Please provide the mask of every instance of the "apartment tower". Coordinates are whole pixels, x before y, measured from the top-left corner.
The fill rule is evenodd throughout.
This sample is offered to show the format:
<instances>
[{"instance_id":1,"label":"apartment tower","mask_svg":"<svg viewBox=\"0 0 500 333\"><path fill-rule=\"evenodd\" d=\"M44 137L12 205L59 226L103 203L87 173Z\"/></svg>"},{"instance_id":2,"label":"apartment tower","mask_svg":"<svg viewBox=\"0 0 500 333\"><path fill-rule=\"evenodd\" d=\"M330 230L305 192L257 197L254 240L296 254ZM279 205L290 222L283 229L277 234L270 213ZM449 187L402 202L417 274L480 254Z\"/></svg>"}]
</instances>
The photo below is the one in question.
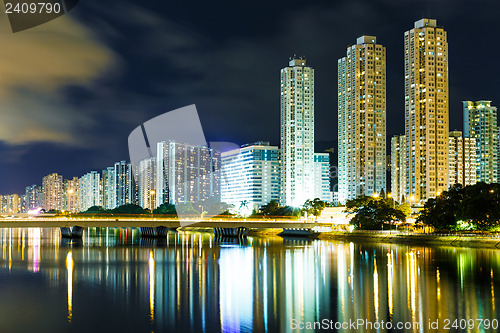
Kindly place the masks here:
<instances>
[{"instance_id":1,"label":"apartment tower","mask_svg":"<svg viewBox=\"0 0 500 333\"><path fill-rule=\"evenodd\" d=\"M281 69L281 122L280 126L281 132L280 167L281 177L280 200L282 205L300 206L308 199L314 199L314 69L306 65L306 59L302 57L292 57L289 62L289 66Z\"/></svg>"},{"instance_id":2,"label":"apartment tower","mask_svg":"<svg viewBox=\"0 0 500 333\"><path fill-rule=\"evenodd\" d=\"M338 136L339 202L343 204L347 200L363 195L371 196L382 190L386 191L386 51L385 47L377 43L375 36L363 36L358 38L356 44L348 47L346 56L338 60Z\"/></svg>"},{"instance_id":3,"label":"apartment tower","mask_svg":"<svg viewBox=\"0 0 500 333\"><path fill-rule=\"evenodd\" d=\"M449 166L448 159L449 109L448 80L448 52L447 33L442 27L438 27L435 19L422 19L414 23L414 28L404 33L405 57L404 67L405 71L405 125L406 147L406 197L413 203L420 203L438 195L448 189Z\"/></svg>"}]
</instances>

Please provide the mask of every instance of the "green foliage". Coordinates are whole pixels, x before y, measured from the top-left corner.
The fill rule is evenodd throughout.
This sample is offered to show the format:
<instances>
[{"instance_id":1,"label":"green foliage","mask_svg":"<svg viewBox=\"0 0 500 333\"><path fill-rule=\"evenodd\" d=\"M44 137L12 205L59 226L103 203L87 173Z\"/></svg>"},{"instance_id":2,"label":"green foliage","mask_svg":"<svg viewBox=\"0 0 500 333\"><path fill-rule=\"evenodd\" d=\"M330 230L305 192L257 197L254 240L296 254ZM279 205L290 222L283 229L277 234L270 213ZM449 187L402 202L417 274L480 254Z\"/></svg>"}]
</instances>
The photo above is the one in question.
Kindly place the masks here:
<instances>
[{"instance_id":1,"label":"green foliage","mask_svg":"<svg viewBox=\"0 0 500 333\"><path fill-rule=\"evenodd\" d=\"M303 212L307 212L307 214L311 214L317 217L320 216L326 205L323 201L318 198L313 199L315 200L306 200L306 201L303 206L302 210Z\"/></svg>"},{"instance_id":2,"label":"green foliage","mask_svg":"<svg viewBox=\"0 0 500 333\"><path fill-rule=\"evenodd\" d=\"M146 214L150 213L150 211L139 206L134 204L127 204L115 208L111 210L111 213L115 215L131 215L142 214Z\"/></svg>"},{"instance_id":3,"label":"green foliage","mask_svg":"<svg viewBox=\"0 0 500 333\"><path fill-rule=\"evenodd\" d=\"M179 214L190 215L200 215L200 211L196 210L191 203L182 203L176 205L176 208Z\"/></svg>"},{"instance_id":4,"label":"green foliage","mask_svg":"<svg viewBox=\"0 0 500 333\"><path fill-rule=\"evenodd\" d=\"M397 209L401 210L404 213L406 218L408 218L411 214L412 211L410 203L406 202L402 202L404 203L397 205Z\"/></svg>"},{"instance_id":5,"label":"green foliage","mask_svg":"<svg viewBox=\"0 0 500 333\"><path fill-rule=\"evenodd\" d=\"M463 188L459 185L455 185L448 191L443 192L441 195L434 199L429 199L426 203L417 221L432 226L438 230L455 230L464 228L468 229L483 230L492 230L499 226L500 216L500 184L488 184L481 182L474 185ZM467 222L458 224L458 221Z\"/></svg>"},{"instance_id":6,"label":"green foliage","mask_svg":"<svg viewBox=\"0 0 500 333\"><path fill-rule=\"evenodd\" d=\"M353 213L357 214L351 219L351 224L355 225L357 229L376 230L384 229L383 228L384 223L390 223L395 220L404 221L406 217L403 211L398 208L392 208L392 201L380 197L361 196L361 197L347 201L345 212Z\"/></svg>"},{"instance_id":7,"label":"green foliage","mask_svg":"<svg viewBox=\"0 0 500 333\"><path fill-rule=\"evenodd\" d=\"M174 204L166 203L164 203L160 205L160 206L153 210L154 215L155 214L174 215L176 216L177 214Z\"/></svg>"},{"instance_id":8,"label":"green foliage","mask_svg":"<svg viewBox=\"0 0 500 333\"><path fill-rule=\"evenodd\" d=\"M276 200L271 200L270 202L265 205L261 206L260 210L263 215L266 216L275 216L277 211L280 207L278 201Z\"/></svg>"}]
</instances>

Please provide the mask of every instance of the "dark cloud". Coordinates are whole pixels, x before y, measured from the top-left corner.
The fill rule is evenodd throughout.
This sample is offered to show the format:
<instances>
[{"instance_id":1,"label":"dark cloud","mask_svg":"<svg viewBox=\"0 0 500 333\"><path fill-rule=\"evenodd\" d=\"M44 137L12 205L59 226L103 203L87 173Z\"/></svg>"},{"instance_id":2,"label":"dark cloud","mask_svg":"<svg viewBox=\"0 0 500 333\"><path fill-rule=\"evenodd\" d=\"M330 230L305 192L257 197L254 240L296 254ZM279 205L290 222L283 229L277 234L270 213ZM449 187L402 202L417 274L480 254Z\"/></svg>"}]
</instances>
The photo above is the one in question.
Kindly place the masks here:
<instances>
[{"instance_id":1,"label":"dark cloud","mask_svg":"<svg viewBox=\"0 0 500 333\"><path fill-rule=\"evenodd\" d=\"M448 32L450 55L450 128L461 128L461 99L498 99L496 79L500 71L497 61L498 47L494 41L500 5L492 2L434 1L347 0L343 1L281 1L170 3L151 1L140 2L112 1L108 2L84 1L71 12L71 23L84 32L81 39L96 48L96 54L107 55L107 63L93 62L99 66L81 67L84 77L74 74L54 86L58 93L45 96L38 90L14 90L18 103L4 103L3 118L7 124L32 127L31 136L53 142L65 142L67 146L43 144L44 156L51 156L42 163L30 163L29 153L40 152L40 145L26 145L30 135L4 126L0 132L0 139L11 143L0 149L0 154L8 153L9 161L0 162L0 175L10 174L8 180L0 176L0 193L16 191L45 174L59 170L67 177L101 169L119 160L128 158L127 135L139 124L162 113L193 103L197 105L208 141L229 141L239 143L264 140L279 144L279 70L288 64L288 57L294 54L307 56L308 64L316 69L316 139L326 145L337 138L337 59L345 55L346 47L363 34L374 35L387 49L388 93L387 100L388 136L404 132L403 33L413 27L413 22L425 16L435 18ZM17 135L25 150L13 154L14 142L4 137ZM15 107L23 106L22 114L31 118L20 121L11 120ZM57 32L47 32L47 38ZM40 46L46 37L40 36Z\"/></svg>"}]
</instances>

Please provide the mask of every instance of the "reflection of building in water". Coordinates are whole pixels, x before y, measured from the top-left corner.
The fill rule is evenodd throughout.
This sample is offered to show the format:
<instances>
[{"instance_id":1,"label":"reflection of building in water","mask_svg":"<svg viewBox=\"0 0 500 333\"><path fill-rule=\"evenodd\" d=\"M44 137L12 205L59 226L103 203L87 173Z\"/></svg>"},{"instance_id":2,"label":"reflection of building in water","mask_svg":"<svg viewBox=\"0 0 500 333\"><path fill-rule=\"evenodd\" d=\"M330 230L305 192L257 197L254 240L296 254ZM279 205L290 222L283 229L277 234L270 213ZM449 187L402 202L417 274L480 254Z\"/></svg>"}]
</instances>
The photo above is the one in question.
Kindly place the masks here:
<instances>
[{"instance_id":1,"label":"reflection of building in water","mask_svg":"<svg viewBox=\"0 0 500 333\"><path fill-rule=\"evenodd\" d=\"M327 317L340 322L361 318L372 321L414 321L426 323L428 319L446 319L452 313L458 318L473 318L480 314L484 318L496 318L497 267L500 263L500 254L492 250L484 250L452 248L434 248L328 242L315 240L282 239L278 237L250 238L243 246L235 242L216 243L212 235L186 232L170 233L162 246L138 246L137 233L129 229L86 229L82 247L72 244L61 243L58 229L0 229L0 272L10 270L10 274L30 272L44 276L51 288L65 291L57 301L67 309L64 319L76 323L76 318L82 317L84 298L95 302L95 298L81 297L90 289L106 299L111 298L119 312L124 308L161 331L177 329L188 331L288 331L292 319L315 322Z\"/></svg>"}]
</instances>

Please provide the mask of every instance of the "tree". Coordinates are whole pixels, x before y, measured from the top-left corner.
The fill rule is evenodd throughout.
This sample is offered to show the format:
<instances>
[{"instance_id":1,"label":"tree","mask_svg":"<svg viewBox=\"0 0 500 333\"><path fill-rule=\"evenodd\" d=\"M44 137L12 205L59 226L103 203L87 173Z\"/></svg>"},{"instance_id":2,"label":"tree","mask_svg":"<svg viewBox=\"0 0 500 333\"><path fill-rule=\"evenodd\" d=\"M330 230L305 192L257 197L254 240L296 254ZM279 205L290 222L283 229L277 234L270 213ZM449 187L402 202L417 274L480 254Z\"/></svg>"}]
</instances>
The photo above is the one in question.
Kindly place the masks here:
<instances>
[{"instance_id":1,"label":"tree","mask_svg":"<svg viewBox=\"0 0 500 333\"><path fill-rule=\"evenodd\" d=\"M432 226L438 230L449 230L456 229L457 225L457 212L459 211L463 197L463 191L460 185L455 185L447 191L442 192L438 197L429 199L425 204L424 208L417 219L417 222Z\"/></svg>"},{"instance_id":2,"label":"tree","mask_svg":"<svg viewBox=\"0 0 500 333\"><path fill-rule=\"evenodd\" d=\"M401 210L404 213L406 218L408 218L411 214L412 211L410 203L406 202L402 202L404 203L397 205L397 209Z\"/></svg>"},{"instance_id":3,"label":"tree","mask_svg":"<svg viewBox=\"0 0 500 333\"><path fill-rule=\"evenodd\" d=\"M500 184L488 184L481 182L471 186L465 187L462 191L462 199L461 204L458 208L457 219L468 221L480 230L487 230L499 225L500 216L500 202L499 198L500 192Z\"/></svg>"},{"instance_id":4,"label":"tree","mask_svg":"<svg viewBox=\"0 0 500 333\"><path fill-rule=\"evenodd\" d=\"M135 204L127 204L114 208L111 212L116 215L132 215L145 214L149 213L149 210L145 210L145 209Z\"/></svg>"},{"instance_id":5,"label":"tree","mask_svg":"<svg viewBox=\"0 0 500 333\"><path fill-rule=\"evenodd\" d=\"M320 216L326 205L321 199L317 198L313 199L315 200L306 200L302 208L302 211L315 216L317 217Z\"/></svg>"},{"instance_id":6,"label":"tree","mask_svg":"<svg viewBox=\"0 0 500 333\"><path fill-rule=\"evenodd\" d=\"M200 212L195 209L191 203L182 203L176 205L176 209L179 216L179 214L188 215L200 215Z\"/></svg>"},{"instance_id":7,"label":"tree","mask_svg":"<svg viewBox=\"0 0 500 333\"><path fill-rule=\"evenodd\" d=\"M280 208L279 204L277 200L271 200L270 202L265 205L261 206L260 210L264 216L272 216L276 215L277 210Z\"/></svg>"},{"instance_id":8,"label":"tree","mask_svg":"<svg viewBox=\"0 0 500 333\"><path fill-rule=\"evenodd\" d=\"M384 223L390 223L395 220L405 221L406 217L405 215L399 208L392 208L388 201L388 200L379 197L362 196L355 199L349 200L346 203L346 207L345 212L355 213L355 216L351 220L351 224L355 225L357 229L378 230L383 229Z\"/></svg>"},{"instance_id":9,"label":"tree","mask_svg":"<svg viewBox=\"0 0 500 333\"><path fill-rule=\"evenodd\" d=\"M153 214L154 214L175 215L176 217L177 213L174 204L166 203L164 203L160 205L160 206L153 210Z\"/></svg>"}]
</instances>

